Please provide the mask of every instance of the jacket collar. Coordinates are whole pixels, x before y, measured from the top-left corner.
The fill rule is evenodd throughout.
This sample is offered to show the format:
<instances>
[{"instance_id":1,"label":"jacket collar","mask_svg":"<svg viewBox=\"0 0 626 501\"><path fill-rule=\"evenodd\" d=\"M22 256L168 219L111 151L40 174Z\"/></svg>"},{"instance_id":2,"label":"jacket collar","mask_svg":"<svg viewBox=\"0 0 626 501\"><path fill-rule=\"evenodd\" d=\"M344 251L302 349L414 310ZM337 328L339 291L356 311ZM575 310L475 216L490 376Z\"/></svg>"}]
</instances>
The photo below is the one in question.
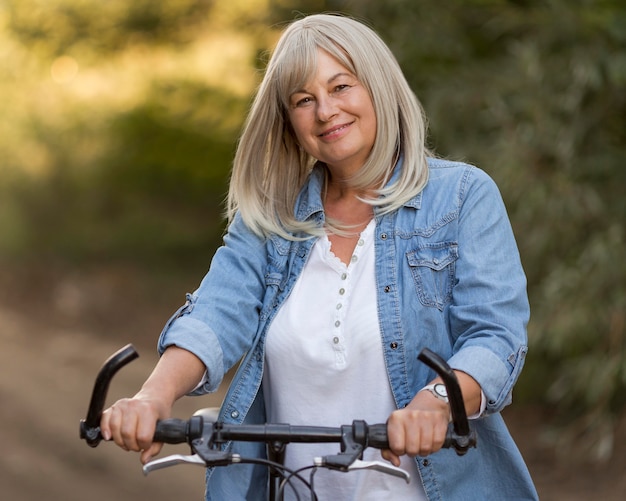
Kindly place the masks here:
<instances>
[{"instance_id":1,"label":"jacket collar","mask_svg":"<svg viewBox=\"0 0 626 501\"><path fill-rule=\"evenodd\" d=\"M322 197L322 192L324 184L325 168L323 164L317 162L313 167L308 179L300 193L297 200L295 216L298 221L304 221L318 214L321 220L324 220ZM400 156L395 166L391 176L386 186L388 186L396 182L402 169L403 160L403 156ZM422 191L403 204L404 206L418 210L422 207Z\"/></svg>"},{"instance_id":2,"label":"jacket collar","mask_svg":"<svg viewBox=\"0 0 626 501\"><path fill-rule=\"evenodd\" d=\"M296 220L301 221L307 220L319 213L322 220L324 219L323 212L322 193L325 175L324 171L325 167L318 162L314 166L306 182L297 199L295 215Z\"/></svg>"}]
</instances>

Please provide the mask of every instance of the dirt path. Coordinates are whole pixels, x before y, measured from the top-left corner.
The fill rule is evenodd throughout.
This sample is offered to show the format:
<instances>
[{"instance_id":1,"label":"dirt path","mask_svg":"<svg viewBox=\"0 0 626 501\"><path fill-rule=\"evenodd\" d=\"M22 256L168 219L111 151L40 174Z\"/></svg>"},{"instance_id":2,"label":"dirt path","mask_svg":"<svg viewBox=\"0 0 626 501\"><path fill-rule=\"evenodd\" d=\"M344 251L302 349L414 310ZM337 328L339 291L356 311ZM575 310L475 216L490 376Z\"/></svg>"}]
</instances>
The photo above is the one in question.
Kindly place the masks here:
<instances>
[{"instance_id":1,"label":"dirt path","mask_svg":"<svg viewBox=\"0 0 626 501\"><path fill-rule=\"evenodd\" d=\"M141 333L124 342L83 326L62 327L44 307L36 308L37 316L31 313L32 304L26 303L24 308L15 309L15 300L9 306L3 305L0 293L0 438L3 452L0 456L0 498L7 501L74 501L201 500L204 487L203 469L190 466L158 471L144 478L137 455L123 452L111 444L104 443L93 450L78 438L79 421L85 414L95 375L104 360L128 341L134 342L141 356L118 374L110 390L109 400L133 394L150 371L156 359L153 336L148 340ZM626 498L626 456L622 450L611 464L600 467L581 466L569 467L557 464L536 439L541 416L531 410L512 408L507 414L507 420L528 462L542 499L548 501L570 501L587 500L620 501ZM219 404L221 396L183 399L174 412L177 417L188 417L195 409ZM161 319L151 319L148 327L152 332ZM187 452L182 446L169 452ZM136 327L136 320L129 317L126 321Z\"/></svg>"},{"instance_id":2,"label":"dirt path","mask_svg":"<svg viewBox=\"0 0 626 501\"><path fill-rule=\"evenodd\" d=\"M3 501L32 501L45 499L49 501L152 500L201 499L203 490L203 469L179 468L174 471L159 471L146 478L141 474L141 466L135 454L123 452L111 444L103 443L96 449L90 449L78 437L79 421L85 414L95 374L103 361L122 346L114 342L106 342L82 332L49 330L43 336L41 326L31 320L0 308L0 373L0 441L4 452L0 457L0 483ZM116 398L134 393L154 364L155 356L144 350L140 358L123 369L111 387L110 396ZM208 400L187 399L176 411L180 417L189 415L197 406L214 405Z\"/></svg>"}]
</instances>

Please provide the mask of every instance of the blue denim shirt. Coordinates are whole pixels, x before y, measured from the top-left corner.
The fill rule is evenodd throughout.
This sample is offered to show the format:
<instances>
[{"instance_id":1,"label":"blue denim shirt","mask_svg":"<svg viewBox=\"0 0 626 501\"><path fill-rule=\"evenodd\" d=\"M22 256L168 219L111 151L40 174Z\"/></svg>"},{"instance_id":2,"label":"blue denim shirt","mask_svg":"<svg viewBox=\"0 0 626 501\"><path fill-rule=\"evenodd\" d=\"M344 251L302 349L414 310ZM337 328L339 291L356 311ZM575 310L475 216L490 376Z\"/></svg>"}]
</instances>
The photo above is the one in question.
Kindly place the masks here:
<instances>
[{"instance_id":1,"label":"blue denim shirt","mask_svg":"<svg viewBox=\"0 0 626 501\"><path fill-rule=\"evenodd\" d=\"M511 400L511 391L521 371L527 350L526 326L529 316L525 277L504 204L495 183L481 170L463 163L429 159L430 177L425 189L396 212L383 215L377 212L375 241L377 298L384 355L393 394L398 408L406 406L417 392L436 375L416 358L425 346L444 357L453 368L466 372L479 383L488 401L484 415L471 422L478 435L478 447L460 458L452 450L443 450L424 458L415 458L429 500L537 499L537 495L522 458L499 413ZM207 366L205 382L195 393L215 392L229 369L242 360L221 407L220 419L229 423L261 423L266 421L261 384L264 362L264 341L270 322L291 291L311 251L315 239L288 241L276 236L266 239L254 235L237 216L230 226L197 292L188 295L186 304L167 322L159 341L159 351L173 344L195 353ZM266 500L266 469L258 466L238 465L207 470L207 500ZM323 225L322 172L315 169L299 196L295 216L301 220L312 219ZM242 456L265 456L263 444L230 444Z\"/></svg>"}]
</instances>

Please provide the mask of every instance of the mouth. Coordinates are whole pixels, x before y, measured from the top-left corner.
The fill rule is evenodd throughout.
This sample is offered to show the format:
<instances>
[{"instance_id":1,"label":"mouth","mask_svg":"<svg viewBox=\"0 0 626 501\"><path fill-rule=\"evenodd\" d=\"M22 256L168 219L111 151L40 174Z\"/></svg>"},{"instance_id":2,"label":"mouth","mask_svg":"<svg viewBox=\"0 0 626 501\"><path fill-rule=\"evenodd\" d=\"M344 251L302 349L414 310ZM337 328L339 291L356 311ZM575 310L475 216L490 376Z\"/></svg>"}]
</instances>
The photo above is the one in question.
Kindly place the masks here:
<instances>
[{"instance_id":1,"label":"mouth","mask_svg":"<svg viewBox=\"0 0 626 501\"><path fill-rule=\"evenodd\" d=\"M347 128L351 125L351 123L347 123L345 124L339 125L330 129L329 129L318 135L318 137L322 137L321 138L330 136L331 135L335 134Z\"/></svg>"}]
</instances>

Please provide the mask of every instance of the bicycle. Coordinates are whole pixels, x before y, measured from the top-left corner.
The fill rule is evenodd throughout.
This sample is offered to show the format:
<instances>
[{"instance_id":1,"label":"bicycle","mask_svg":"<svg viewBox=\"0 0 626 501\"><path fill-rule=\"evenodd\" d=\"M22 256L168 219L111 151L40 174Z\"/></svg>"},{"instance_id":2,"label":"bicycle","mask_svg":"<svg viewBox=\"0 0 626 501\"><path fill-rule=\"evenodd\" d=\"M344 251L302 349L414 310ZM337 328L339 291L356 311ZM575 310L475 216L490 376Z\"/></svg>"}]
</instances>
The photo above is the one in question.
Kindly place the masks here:
<instances>
[{"instance_id":1,"label":"bicycle","mask_svg":"<svg viewBox=\"0 0 626 501\"><path fill-rule=\"evenodd\" d=\"M362 461L362 455L365 448L388 449L387 424L368 425L365 421L356 420L351 424L338 427L296 426L288 424L261 424L257 425L229 424L215 420L211 410L201 409L188 420L176 418L161 420L156 423L155 441L170 444L187 443L191 449L191 455L176 454L153 460L143 466L144 475L156 470L180 464L190 464L208 467L218 467L234 464L253 463L268 466L270 474L269 501L282 501L285 488L295 480L303 483L311 494L311 499L316 500L313 478L316 469L322 467L346 472L363 469L371 469L402 478L409 483L409 474L403 470L383 461ZM449 399L452 419L443 447L453 448L460 457L477 444L476 433L470 428L464 406L460 387L453 371L441 357L428 349L423 349L418 358L441 377L446 387ZM111 380L118 370L139 356L133 346L129 344L112 355L106 360L96 377L86 418L80 420L80 436L90 447L97 447L103 438L100 429L100 422ZM340 453L317 458L309 466L293 472L281 463L288 443L322 443L340 443ZM248 458L223 450L223 446L232 441L266 442L268 459ZM305 469L312 470L308 481L302 474Z\"/></svg>"}]
</instances>

